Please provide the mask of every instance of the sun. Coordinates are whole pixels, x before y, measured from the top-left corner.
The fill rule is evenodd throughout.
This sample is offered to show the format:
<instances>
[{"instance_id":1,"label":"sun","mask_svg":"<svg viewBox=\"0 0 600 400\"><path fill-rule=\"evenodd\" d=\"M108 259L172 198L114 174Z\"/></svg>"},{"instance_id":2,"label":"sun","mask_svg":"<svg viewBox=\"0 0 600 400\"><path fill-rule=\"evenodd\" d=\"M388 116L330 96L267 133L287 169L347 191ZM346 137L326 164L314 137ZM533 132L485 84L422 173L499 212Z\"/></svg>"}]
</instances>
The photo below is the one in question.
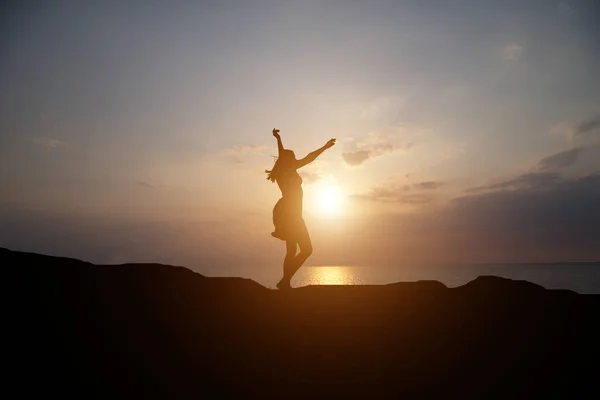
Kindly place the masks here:
<instances>
[{"instance_id":1,"label":"sun","mask_svg":"<svg viewBox=\"0 0 600 400\"><path fill-rule=\"evenodd\" d=\"M327 215L335 215L340 213L343 207L344 199L343 193L341 191L338 186L328 186L321 191L319 195L319 204L321 212Z\"/></svg>"}]
</instances>

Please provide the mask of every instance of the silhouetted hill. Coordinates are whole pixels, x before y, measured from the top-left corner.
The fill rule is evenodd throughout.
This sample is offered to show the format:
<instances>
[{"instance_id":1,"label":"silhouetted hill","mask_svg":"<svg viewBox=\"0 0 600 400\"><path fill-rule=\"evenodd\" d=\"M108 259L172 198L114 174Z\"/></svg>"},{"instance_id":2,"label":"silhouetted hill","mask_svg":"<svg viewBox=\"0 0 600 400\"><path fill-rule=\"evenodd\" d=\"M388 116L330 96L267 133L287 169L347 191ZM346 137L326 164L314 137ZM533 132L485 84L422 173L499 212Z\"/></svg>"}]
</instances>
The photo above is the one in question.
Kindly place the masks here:
<instances>
[{"instance_id":1,"label":"silhouetted hill","mask_svg":"<svg viewBox=\"0 0 600 400\"><path fill-rule=\"evenodd\" d=\"M599 390L596 384L600 351L600 296L578 294L568 291L547 290L531 283L486 276L454 289L435 281L369 286L311 286L278 293L249 280L238 278L208 278L182 267L153 264L95 265L77 260L0 249L5 299L6 366L4 391L13 386L21 398L30 394L76 396L82 398L213 397L286 398L404 396L531 398L552 395L597 397Z\"/></svg>"}]
</instances>

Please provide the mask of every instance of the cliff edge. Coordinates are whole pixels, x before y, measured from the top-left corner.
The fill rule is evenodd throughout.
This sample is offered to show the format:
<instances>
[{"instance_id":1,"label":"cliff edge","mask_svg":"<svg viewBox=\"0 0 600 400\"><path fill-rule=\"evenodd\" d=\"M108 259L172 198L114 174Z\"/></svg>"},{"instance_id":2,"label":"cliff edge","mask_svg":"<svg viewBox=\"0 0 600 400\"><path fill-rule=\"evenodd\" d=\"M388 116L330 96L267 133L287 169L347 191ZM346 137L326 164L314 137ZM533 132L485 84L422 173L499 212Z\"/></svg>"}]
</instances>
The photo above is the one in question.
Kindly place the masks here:
<instances>
[{"instance_id":1,"label":"cliff edge","mask_svg":"<svg viewBox=\"0 0 600 400\"><path fill-rule=\"evenodd\" d=\"M238 278L207 278L186 268L154 264L96 265L77 260L0 249L0 262L3 274L6 343L9 386L13 384L20 394L71 395L87 398L206 397L246 396L266 398L412 396L510 397L528 398L552 395L597 397L600 393L596 381L600 351L600 296L544 288L528 282L483 276L454 289L435 281L427 281L370 286L309 286L284 292L268 289L251 280Z\"/></svg>"}]
</instances>

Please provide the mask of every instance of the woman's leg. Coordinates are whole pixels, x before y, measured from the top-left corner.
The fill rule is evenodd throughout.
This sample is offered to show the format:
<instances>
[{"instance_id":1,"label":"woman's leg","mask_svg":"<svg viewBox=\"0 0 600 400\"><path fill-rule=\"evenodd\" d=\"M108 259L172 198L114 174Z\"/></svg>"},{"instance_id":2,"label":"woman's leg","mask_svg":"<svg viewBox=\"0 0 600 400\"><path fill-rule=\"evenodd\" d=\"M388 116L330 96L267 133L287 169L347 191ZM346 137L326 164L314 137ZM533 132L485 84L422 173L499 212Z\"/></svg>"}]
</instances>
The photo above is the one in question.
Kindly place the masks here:
<instances>
[{"instance_id":1,"label":"woman's leg","mask_svg":"<svg viewBox=\"0 0 600 400\"><path fill-rule=\"evenodd\" d=\"M290 280L303 264L306 260L312 253L313 249L309 233L305 224L303 220L302 220L298 227L297 240L300 250L300 252L296 255L294 260L291 264L289 275Z\"/></svg>"},{"instance_id":2,"label":"woman's leg","mask_svg":"<svg viewBox=\"0 0 600 400\"><path fill-rule=\"evenodd\" d=\"M279 289L291 287L290 283L293 275L295 271L294 267L295 259L296 259L297 241L294 239L286 240L286 255L284 260L283 269L283 276L277 285Z\"/></svg>"}]
</instances>

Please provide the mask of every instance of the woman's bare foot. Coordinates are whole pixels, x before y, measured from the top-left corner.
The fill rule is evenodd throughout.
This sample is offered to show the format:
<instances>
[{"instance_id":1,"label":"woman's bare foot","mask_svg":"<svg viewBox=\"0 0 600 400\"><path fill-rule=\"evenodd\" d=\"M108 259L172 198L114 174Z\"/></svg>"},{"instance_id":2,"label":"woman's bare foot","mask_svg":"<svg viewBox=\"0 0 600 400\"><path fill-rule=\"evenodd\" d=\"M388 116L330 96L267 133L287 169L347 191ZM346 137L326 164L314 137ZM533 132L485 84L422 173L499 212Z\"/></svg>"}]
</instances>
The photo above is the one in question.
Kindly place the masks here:
<instances>
[{"instance_id":1,"label":"woman's bare foot","mask_svg":"<svg viewBox=\"0 0 600 400\"><path fill-rule=\"evenodd\" d=\"M279 290L291 289L291 286L290 281L286 280L285 280L282 278L276 285Z\"/></svg>"}]
</instances>

